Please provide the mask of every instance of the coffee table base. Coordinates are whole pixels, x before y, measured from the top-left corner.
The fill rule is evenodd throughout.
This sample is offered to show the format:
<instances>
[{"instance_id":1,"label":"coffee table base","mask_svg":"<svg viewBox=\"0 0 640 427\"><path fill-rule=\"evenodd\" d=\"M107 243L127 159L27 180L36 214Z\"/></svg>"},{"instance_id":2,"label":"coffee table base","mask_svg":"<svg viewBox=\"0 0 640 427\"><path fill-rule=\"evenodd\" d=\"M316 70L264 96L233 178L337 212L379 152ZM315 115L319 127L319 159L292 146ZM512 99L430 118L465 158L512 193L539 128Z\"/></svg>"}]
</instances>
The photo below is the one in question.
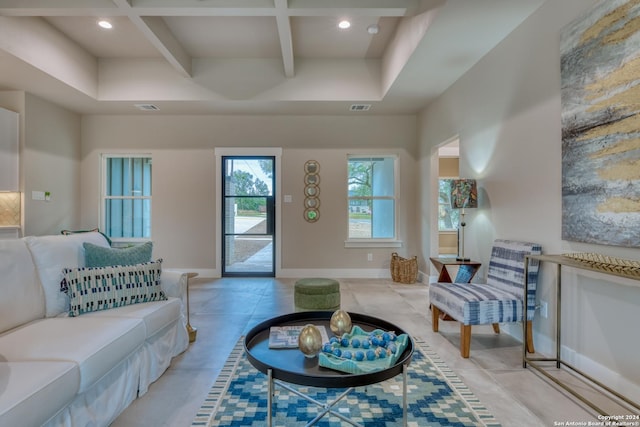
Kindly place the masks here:
<instances>
[{"instance_id":1,"label":"coffee table base","mask_svg":"<svg viewBox=\"0 0 640 427\"><path fill-rule=\"evenodd\" d=\"M268 427L272 427L272 399L274 394L275 384L293 393L322 408L322 411L312 420L305 425L309 427L314 425L327 414L333 415L350 424L357 427L363 427L363 426L342 414L337 412L332 409L335 405L355 389L354 387L349 387L335 399L331 402L325 403L316 400L285 383L274 379L272 375L272 369L267 370L268 383L267 418ZM403 384L402 396L403 404L403 426L407 427L407 364L403 364L402 368Z\"/></svg>"}]
</instances>

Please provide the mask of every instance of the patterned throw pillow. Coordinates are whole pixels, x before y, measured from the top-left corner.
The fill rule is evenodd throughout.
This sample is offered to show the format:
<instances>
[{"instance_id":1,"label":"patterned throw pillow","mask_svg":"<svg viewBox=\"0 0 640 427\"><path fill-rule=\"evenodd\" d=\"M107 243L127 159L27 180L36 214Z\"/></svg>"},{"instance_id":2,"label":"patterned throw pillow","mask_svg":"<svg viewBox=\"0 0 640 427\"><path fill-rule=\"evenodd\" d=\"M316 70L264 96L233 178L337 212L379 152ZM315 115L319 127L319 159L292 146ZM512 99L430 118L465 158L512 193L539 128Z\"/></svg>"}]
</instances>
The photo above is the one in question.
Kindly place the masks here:
<instances>
[{"instance_id":1,"label":"patterned throw pillow","mask_svg":"<svg viewBox=\"0 0 640 427\"><path fill-rule=\"evenodd\" d=\"M91 243L83 243L85 254L85 267L102 267L120 265L131 265L145 263L151 261L153 247L153 243L149 241L141 244L125 248L108 248L95 245Z\"/></svg>"},{"instance_id":2,"label":"patterned throw pillow","mask_svg":"<svg viewBox=\"0 0 640 427\"><path fill-rule=\"evenodd\" d=\"M161 266L162 258L154 262L125 266L117 266L93 268L64 268L63 273L64 277L61 283L61 290L68 293L70 300L69 316L78 316L85 313L145 302L164 300L168 299L160 287Z\"/></svg>"}]
</instances>

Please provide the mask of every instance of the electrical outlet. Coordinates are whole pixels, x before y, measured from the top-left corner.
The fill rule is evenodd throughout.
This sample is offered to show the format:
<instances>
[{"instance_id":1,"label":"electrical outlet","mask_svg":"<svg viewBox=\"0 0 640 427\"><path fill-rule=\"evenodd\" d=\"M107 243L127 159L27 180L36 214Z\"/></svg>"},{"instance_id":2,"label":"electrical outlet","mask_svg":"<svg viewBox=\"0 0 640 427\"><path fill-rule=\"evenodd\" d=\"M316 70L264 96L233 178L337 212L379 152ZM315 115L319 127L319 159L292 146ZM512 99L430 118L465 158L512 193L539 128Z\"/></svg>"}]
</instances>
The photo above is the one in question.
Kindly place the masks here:
<instances>
[{"instance_id":1,"label":"electrical outlet","mask_svg":"<svg viewBox=\"0 0 640 427\"><path fill-rule=\"evenodd\" d=\"M540 304L540 313L541 317L546 318L548 318L548 303L545 301L541 301Z\"/></svg>"},{"instance_id":2,"label":"electrical outlet","mask_svg":"<svg viewBox=\"0 0 640 427\"><path fill-rule=\"evenodd\" d=\"M368 253L367 256L367 261L373 261L373 255L372 253Z\"/></svg>"}]
</instances>

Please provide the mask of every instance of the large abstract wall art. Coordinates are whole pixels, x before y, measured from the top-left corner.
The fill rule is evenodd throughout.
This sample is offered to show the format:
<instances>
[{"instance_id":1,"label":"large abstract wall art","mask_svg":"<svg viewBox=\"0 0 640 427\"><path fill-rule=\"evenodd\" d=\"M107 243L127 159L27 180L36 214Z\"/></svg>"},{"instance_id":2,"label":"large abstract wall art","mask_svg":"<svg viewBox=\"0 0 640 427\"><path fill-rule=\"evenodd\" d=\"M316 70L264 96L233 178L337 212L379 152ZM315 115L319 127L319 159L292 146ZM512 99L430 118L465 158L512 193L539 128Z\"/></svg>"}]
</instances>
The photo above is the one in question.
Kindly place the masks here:
<instances>
[{"instance_id":1,"label":"large abstract wall art","mask_svg":"<svg viewBox=\"0 0 640 427\"><path fill-rule=\"evenodd\" d=\"M591 11L561 30L562 169L562 238L566 240L630 247L640 247L640 0L602 0Z\"/></svg>"}]
</instances>

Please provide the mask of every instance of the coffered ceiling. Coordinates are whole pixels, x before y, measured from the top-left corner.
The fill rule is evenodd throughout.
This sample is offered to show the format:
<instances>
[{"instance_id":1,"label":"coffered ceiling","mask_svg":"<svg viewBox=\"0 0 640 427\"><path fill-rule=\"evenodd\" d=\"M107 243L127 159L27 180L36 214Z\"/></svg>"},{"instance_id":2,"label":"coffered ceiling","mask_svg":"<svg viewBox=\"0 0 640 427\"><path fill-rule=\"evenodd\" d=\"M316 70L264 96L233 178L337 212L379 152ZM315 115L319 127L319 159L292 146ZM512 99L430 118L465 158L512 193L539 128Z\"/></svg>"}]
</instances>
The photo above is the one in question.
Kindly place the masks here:
<instances>
[{"instance_id":1,"label":"coffered ceiling","mask_svg":"<svg viewBox=\"0 0 640 427\"><path fill-rule=\"evenodd\" d=\"M25 90L81 113L163 114L404 114L418 112L460 77L546 0L85 0L0 0L0 90ZM137 109L135 104L151 104L160 109L154 113ZM100 28L96 21L107 18L114 27L109 30ZM340 20L349 19L352 27L342 30L337 25ZM353 104L371 105L358 112L349 111Z\"/></svg>"}]
</instances>

